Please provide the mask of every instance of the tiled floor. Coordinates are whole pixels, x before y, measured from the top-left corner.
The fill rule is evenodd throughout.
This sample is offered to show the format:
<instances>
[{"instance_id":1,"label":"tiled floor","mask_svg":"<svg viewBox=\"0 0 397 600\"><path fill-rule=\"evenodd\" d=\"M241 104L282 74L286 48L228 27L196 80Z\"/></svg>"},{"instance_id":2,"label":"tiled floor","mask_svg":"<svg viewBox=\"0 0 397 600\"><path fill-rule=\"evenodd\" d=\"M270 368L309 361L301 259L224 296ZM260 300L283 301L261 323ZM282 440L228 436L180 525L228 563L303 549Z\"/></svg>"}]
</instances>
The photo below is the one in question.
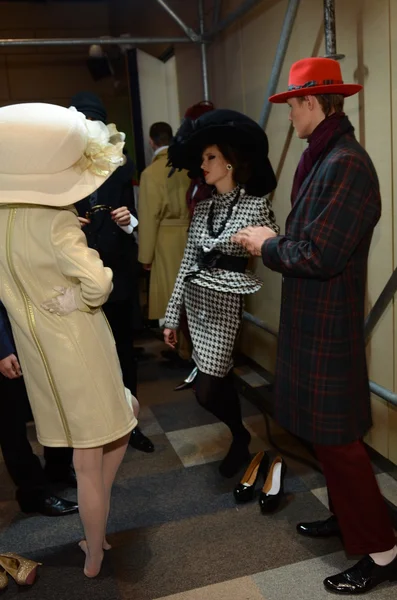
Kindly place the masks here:
<instances>
[{"instance_id":1,"label":"tiled floor","mask_svg":"<svg viewBox=\"0 0 397 600\"><path fill-rule=\"evenodd\" d=\"M185 373L168 367L159 355L162 346L157 340L149 340L145 346L152 358L140 363L141 428L155 443L156 452L148 456L129 448L115 485L109 529L113 550L107 553L101 575L97 580L87 580L82 574L83 556L76 543L81 537L81 528L78 516L56 519L21 515L13 498L14 489L0 461L0 550L18 552L43 562L40 579L27 593L29 600L253 600L321 600L329 597L323 589L322 580L349 564L338 539L314 540L299 537L294 530L297 521L326 518L327 514L324 480L321 474L295 460L287 458L288 471L285 483L286 497L281 509L269 517L261 514L256 500L248 505L236 506L231 490L239 479L227 480L220 478L218 466L230 443L228 430L197 405L190 391L175 393L172 389ZM243 417L252 435L251 452L270 448L263 417L250 402L243 400ZM397 482L394 472L386 462L379 460L376 466L378 479L385 496L396 502ZM298 443L272 424L272 434L280 447L308 456ZM396 597L396 587L386 585L373 592L370 597L386 600ZM265 382L262 378L243 369L246 384L259 388ZM20 591L12 581L4 596L5 600L19 597ZM34 429L29 433L34 440Z\"/></svg>"}]
</instances>

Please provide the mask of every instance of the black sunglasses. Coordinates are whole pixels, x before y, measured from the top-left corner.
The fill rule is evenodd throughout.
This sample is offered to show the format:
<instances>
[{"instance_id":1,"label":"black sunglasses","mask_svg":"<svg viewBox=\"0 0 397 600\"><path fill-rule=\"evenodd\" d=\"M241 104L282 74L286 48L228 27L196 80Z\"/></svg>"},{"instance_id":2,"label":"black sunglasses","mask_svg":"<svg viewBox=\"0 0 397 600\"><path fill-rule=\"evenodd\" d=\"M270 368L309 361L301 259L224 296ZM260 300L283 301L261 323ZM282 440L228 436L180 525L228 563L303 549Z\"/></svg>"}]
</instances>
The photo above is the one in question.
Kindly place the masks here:
<instances>
[{"instance_id":1,"label":"black sunglasses","mask_svg":"<svg viewBox=\"0 0 397 600\"><path fill-rule=\"evenodd\" d=\"M92 216L97 212L105 211L110 212L113 210L113 207L106 205L95 205L91 210L87 211L85 216L88 219Z\"/></svg>"}]
</instances>

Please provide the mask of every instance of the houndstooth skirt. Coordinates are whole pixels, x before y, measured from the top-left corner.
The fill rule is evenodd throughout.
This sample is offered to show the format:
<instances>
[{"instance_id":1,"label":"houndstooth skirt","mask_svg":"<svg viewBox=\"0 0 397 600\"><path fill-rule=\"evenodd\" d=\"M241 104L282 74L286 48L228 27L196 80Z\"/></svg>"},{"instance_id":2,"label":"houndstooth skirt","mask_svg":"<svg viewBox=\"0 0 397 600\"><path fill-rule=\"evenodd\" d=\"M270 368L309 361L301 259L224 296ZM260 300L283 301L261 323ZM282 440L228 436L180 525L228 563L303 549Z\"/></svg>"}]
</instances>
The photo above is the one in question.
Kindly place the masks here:
<instances>
[{"instance_id":1,"label":"houndstooth skirt","mask_svg":"<svg viewBox=\"0 0 397 600\"><path fill-rule=\"evenodd\" d=\"M221 377L225 377L233 366L233 354L235 343L240 327L242 318L243 296L239 294L220 292L189 282L185 286L184 299L187 318L193 346L193 359L199 370L210 375Z\"/></svg>"}]
</instances>

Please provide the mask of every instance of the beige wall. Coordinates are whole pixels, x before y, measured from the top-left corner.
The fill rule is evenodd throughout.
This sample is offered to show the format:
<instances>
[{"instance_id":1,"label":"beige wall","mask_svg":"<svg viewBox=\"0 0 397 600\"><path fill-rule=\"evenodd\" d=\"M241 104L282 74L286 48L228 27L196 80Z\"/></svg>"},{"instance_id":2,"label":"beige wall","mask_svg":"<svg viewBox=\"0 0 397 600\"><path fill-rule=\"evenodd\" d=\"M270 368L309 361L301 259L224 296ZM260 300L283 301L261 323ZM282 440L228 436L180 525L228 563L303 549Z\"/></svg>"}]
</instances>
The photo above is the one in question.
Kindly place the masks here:
<instances>
[{"instance_id":1,"label":"beige wall","mask_svg":"<svg viewBox=\"0 0 397 600\"><path fill-rule=\"evenodd\" d=\"M80 91L91 91L97 93L102 99L107 109L109 122L115 122L120 130L126 132L128 151L134 160L133 132L131 123L129 94L126 83L126 75L120 60L120 72L116 74L120 81L117 87L113 78L106 78L97 82L93 80L86 64L88 53L88 46L42 46L38 47L8 47L0 48L0 106L20 102L48 102L68 106L73 95ZM0 38L75 38L100 37L111 33L109 4L112 0L95 3L82 1L77 2L55 2L48 3L0 2Z\"/></svg>"},{"instance_id":2,"label":"beige wall","mask_svg":"<svg viewBox=\"0 0 397 600\"><path fill-rule=\"evenodd\" d=\"M67 106L71 96L80 90L91 90L102 96L105 102L114 97L113 80L106 79L96 83L92 79L85 63L88 53L88 47L5 47L0 50L0 105L25 101L38 101L51 102ZM1 2L0 11L0 38L31 38L96 37L109 34L108 2L94 4L82 1L78 3L56 3Z\"/></svg>"},{"instance_id":3,"label":"beige wall","mask_svg":"<svg viewBox=\"0 0 397 600\"><path fill-rule=\"evenodd\" d=\"M347 56L341 63L345 80L364 82L365 92L347 101L346 109L356 129L357 135L373 158L381 183L383 202L383 217L375 232L370 258L368 292L368 307L372 306L382 290L396 263L397 253L394 249L394 203L397 199L397 188L393 176L393 168L397 166L393 151L397 146L397 39L389 34L397 25L397 0L336 0L337 34L338 51ZM288 0L263 0L257 7L220 37L210 48L212 98L217 106L241 110L257 120L260 113ZM279 224L283 227L289 208L292 177L305 144L293 136L289 146L285 147L289 126L286 106L274 106L267 129L270 143L270 156L275 169L281 169L278 187L272 201ZM312 55L324 55L322 2L318 0L302 0L289 46L278 90L286 89L289 67L297 59ZM384 386L395 391L397 336L394 307L390 306L377 327L368 348L368 356L371 379ZM281 283L279 275L271 272L258 263L255 268L265 281L262 290L248 300L247 309L275 329L278 328ZM397 463L397 411L375 397L373 401L375 425L367 440L381 453ZM246 323L242 338L242 349L257 362L273 372L276 343L271 336ZM185 99L190 93L192 74L186 84L179 72L180 92ZM240 2L223 0L224 14ZM284 149L286 152L284 162L280 164ZM195 74L199 84L199 69ZM186 71L186 61L181 66Z\"/></svg>"},{"instance_id":4,"label":"beige wall","mask_svg":"<svg viewBox=\"0 0 397 600\"><path fill-rule=\"evenodd\" d=\"M203 93L203 87L201 73L201 55L199 45L176 46L175 51L177 70L179 97L179 104L182 117L188 107L202 100L204 96Z\"/></svg>"}]
</instances>

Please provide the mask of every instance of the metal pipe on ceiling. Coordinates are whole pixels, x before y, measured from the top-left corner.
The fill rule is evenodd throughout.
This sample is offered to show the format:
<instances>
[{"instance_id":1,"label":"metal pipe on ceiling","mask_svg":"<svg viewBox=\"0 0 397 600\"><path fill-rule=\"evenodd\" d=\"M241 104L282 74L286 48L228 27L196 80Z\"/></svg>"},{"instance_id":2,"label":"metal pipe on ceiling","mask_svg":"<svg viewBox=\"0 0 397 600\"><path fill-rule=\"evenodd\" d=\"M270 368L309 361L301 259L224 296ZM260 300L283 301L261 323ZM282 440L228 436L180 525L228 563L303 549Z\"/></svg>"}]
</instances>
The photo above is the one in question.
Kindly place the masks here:
<instances>
[{"instance_id":1,"label":"metal pipe on ceiling","mask_svg":"<svg viewBox=\"0 0 397 600\"><path fill-rule=\"evenodd\" d=\"M272 106L268 99L271 96L276 93L278 84L291 35L296 18L300 2L300 0L289 0L289 1L282 28L272 68L271 74L265 94L264 102L259 120L260 126L265 129L267 125Z\"/></svg>"},{"instance_id":2,"label":"metal pipe on ceiling","mask_svg":"<svg viewBox=\"0 0 397 600\"><path fill-rule=\"evenodd\" d=\"M0 47L13 46L60 46L101 45L129 45L165 43L175 44L178 43L192 43L192 40L187 37L160 37L156 38L152 37L108 37L104 38L71 38L49 39L41 39L37 38L29 39L15 39L11 38L7 39L0 39Z\"/></svg>"},{"instance_id":3,"label":"metal pipe on ceiling","mask_svg":"<svg viewBox=\"0 0 397 600\"><path fill-rule=\"evenodd\" d=\"M241 5L222 20L213 28L209 34L211 37L221 32L246 14L257 4L263 0L245 0Z\"/></svg>"},{"instance_id":4,"label":"metal pipe on ceiling","mask_svg":"<svg viewBox=\"0 0 397 600\"><path fill-rule=\"evenodd\" d=\"M324 0L324 20L325 42L325 57L330 58L337 60L344 58L344 54L337 54L336 43L336 32L335 9L335 4L334 0Z\"/></svg>"},{"instance_id":5,"label":"metal pipe on ceiling","mask_svg":"<svg viewBox=\"0 0 397 600\"><path fill-rule=\"evenodd\" d=\"M257 4L263 0L246 0L234 11L215 25L215 22L212 30L205 35L204 39L193 30L186 25L166 3L165 0L156 0L178 23L186 33L188 37L126 37L120 38L116 37L96 38L69 38L51 39L29 38L18 39L12 38L0 39L0 47L9 47L16 46L20 47L27 46L33 47L38 46L64 46L105 45L158 44L199 43L209 43L214 35L221 32L247 13ZM214 20L219 18L221 5L221 0L215 0L214 16Z\"/></svg>"},{"instance_id":6,"label":"metal pipe on ceiling","mask_svg":"<svg viewBox=\"0 0 397 600\"><path fill-rule=\"evenodd\" d=\"M167 4L164 0L157 0L157 3L161 5L164 9L178 24L186 34L191 40L191 41L196 42L200 41L200 38L194 30L186 25L180 18Z\"/></svg>"},{"instance_id":7,"label":"metal pipe on ceiling","mask_svg":"<svg viewBox=\"0 0 397 600\"><path fill-rule=\"evenodd\" d=\"M203 82L203 98L205 101L209 101L209 79L208 70L207 49L206 45L203 41L200 45L201 55L202 76ZM201 39L204 39L205 27L204 4L204 0L198 0L199 23L200 29Z\"/></svg>"},{"instance_id":8,"label":"metal pipe on ceiling","mask_svg":"<svg viewBox=\"0 0 397 600\"><path fill-rule=\"evenodd\" d=\"M213 29L215 29L219 22L221 13L222 0L214 0L213 17Z\"/></svg>"}]
</instances>

